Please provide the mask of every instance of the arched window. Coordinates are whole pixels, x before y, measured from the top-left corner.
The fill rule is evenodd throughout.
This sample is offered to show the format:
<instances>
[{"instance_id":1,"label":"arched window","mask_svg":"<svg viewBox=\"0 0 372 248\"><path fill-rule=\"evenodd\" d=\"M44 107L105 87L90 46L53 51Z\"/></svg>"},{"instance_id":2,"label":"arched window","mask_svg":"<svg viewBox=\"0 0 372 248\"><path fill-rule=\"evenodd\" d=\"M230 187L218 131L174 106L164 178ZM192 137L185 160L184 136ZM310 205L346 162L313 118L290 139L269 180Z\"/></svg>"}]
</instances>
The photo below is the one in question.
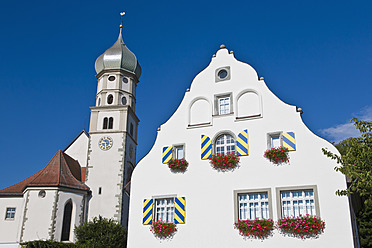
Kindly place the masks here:
<instances>
[{"instance_id":1,"label":"arched window","mask_svg":"<svg viewBox=\"0 0 372 248\"><path fill-rule=\"evenodd\" d=\"M103 120L103 129L107 129L108 127L108 119L106 116Z\"/></svg>"},{"instance_id":2,"label":"arched window","mask_svg":"<svg viewBox=\"0 0 372 248\"><path fill-rule=\"evenodd\" d=\"M111 117L109 118L108 129L113 129L113 117Z\"/></svg>"},{"instance_id":3,"label":"arched window","mask_svg":"<svg viewBox=\"0 0 372 248\"><path fill-rule=\"evenodd\" d=\"M70 199L66 204L64 208L63 222L62 226L62 230L61 241L69 241L70 235L71 220L72 214L72 203Z\"/></svg>"},{"instance_id":4,"label":"arched window","mask_svg":"<svg viewBox=\"0 0 372 248\"><path fill-rule=\"evenodd\" d=\"M227 134L222 134L216 139L215 146L215 153L218 154L226 154L235 153L235 141L234 139L231 135Z\"/></svg>"},{"instance_id":5,"label":"arched window","mask_svg":"<svg viewBox=\"0 0 372 248\"><path fill-rule=\"evenodd\" d=\"M112 104L113 102L113 95L109 94L107 98L107 102L108 104Z\"/></svg>"}]
</instances>

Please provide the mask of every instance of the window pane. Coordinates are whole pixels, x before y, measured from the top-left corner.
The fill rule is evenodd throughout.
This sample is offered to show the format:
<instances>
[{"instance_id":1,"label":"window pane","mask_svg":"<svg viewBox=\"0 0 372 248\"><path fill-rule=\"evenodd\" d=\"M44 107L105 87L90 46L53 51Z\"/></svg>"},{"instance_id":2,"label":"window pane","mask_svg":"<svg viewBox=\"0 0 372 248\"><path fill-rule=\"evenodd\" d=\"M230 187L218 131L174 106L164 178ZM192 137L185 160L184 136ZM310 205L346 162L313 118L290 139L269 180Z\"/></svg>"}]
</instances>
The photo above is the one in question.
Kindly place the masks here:
<instances>
[{"instance_id":1,"label":"window pane","mask_svg":"<svg viewBox=\"0 0 372 248\"><path fill-rule=\"evenodd\" d=\"M156 212L155 216L155 220L159 221L170 222L174 222L174 199L172 198L168 198L164 199L156 199L156 208L155 210Z\"/></svg>"},{"instance_id":2,"label":"window pane","mask_svg":"<svg viewBox=\"0 0 372 248\"><path fill-rule=\"evenodd\" d=\"M313 190L308 190L304 191L302 190L298 190L296 191L291 191L281 192L282 204L282 215L285 216L294 216L296 217L300 215L305 215L307 214L312 215L316 215L315 211L314 200Z\"/></svg>"},{"instance_id":3,"label":"window pane","mask_svg":"<svg viewBox=\"0 0 372 248\"><path fill-rule=\"evenodd\" d=\"M179 159L184 158L183 149L183 147L176 147L176 158Z\"/></svg>"},{"instance_id":4,"label":"window pane","mask_svg":"<svg viewBox=\"0 0 372 248\"><path fill-rule=\"evenodd\" d=\"M268 194L266 193L249 193L245 194L239 194L239 211L240 215L239 218L241 220L253 219L258 218L269 218L268 201Z\"/></svg>"},{"instance_id":5,"label":"window pane","mask_svg":"<svg viewBox=\"0 0 372 248\"><path fill-rule=\"evenodd\" d=\"M280 141L280 136L275 136L277 137L273 137L271 138L272 142L272 148L279 147L281 146Z\"/></svg>"}]
</instances>

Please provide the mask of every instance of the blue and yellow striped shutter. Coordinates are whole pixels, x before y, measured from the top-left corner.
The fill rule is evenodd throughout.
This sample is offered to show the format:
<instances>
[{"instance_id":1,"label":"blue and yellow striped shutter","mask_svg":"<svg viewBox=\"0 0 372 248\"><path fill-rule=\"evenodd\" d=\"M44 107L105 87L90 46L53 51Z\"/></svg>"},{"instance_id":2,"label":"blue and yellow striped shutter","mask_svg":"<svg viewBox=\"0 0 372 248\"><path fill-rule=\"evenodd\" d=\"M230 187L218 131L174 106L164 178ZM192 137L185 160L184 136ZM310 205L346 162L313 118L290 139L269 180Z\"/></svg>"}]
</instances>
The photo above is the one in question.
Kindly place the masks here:
<instances>
[{"instance_id":1,"label":"blue and yellow striped shutter","mask_svg":"<svg viewBox=\"0 0 372 248\"><path fill-rule=\"evenodd\" d=\"M246 129L238 134L236 143L237 151L237 155L242 156L247 156L249 153L248 132L248 130Z\"/></svg>"},{"instance_id":2,"label":"blue and yellow striped shutter","mask_svg":"<svg viewBox=\"0 0 372 248\"><path fill-rule=\"evenodd\" d=\"M289 151L294 151L296 150L296 146L295 133L293 132L285 132L287 133L282 133L282 135L283 147L288 148Z\"/></svg>"},{"instance_id":3,"label":"blue and yellow striped shutter","mask_svg":"<svg viewBox=\"0 0 372 248\"><path fill-rule=\"evenodd\" d=\"M211 157L212 151L212 145L211 141L209 137L204 135L201 135L201 158L202 160L209 159Z\"/></svg>"},{"instance_id":4,"label":"blue and yellow striped shutter","mask_svg":"<svg viewBox=\"0 0 372 248\"><path fill-rule=\"evenodd\" d=\"M143 225L147 225L152 224L152 220L153 204L153 199L144 199L143 210Z\"/></svg>"},{"instance_id":5,"label":"blue and yellow striped shutter","mask_svg":"<svg viewBox=\"0 0 372 248\"><path fill-rule=\"evenodd\" d=\"M167 147L163 147L162 159L162 163L164 163L164 164L168 162L168 161L172 159L172 155L173 151L172 146L165 146Z\"/></svg>"},{"instance_id":6,"label":"blue and yellow striped shutter","mask_svg":"<svg viewBox=\"0 0 372 248\"><path fill-rule=\"evenodd\" d=\"M175 213L174 222L177 224L184 224L185 222L186 204L186 200L185 197L175 197Z\"/></svg>"}]
</instances>

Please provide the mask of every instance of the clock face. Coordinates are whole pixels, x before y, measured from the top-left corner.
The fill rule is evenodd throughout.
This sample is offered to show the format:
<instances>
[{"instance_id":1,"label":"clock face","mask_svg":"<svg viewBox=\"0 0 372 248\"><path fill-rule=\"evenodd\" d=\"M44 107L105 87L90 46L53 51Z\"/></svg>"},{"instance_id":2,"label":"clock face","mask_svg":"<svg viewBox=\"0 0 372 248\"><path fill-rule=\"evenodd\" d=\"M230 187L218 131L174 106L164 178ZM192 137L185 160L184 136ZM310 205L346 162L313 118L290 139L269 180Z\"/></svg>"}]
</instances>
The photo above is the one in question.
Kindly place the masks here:
<instances>
[{"instance_id":1,"label":"clock face","mask_svg":"<svg viewBox=\"0 0 372 248\"><path fill-rule=\"evenodd\" d=\"M113 143L112 139L109 137L103 137L99 140L99 144L98 142L100 149L105 151L110 149L112 147Z\"/></svg>"}]
</instances>

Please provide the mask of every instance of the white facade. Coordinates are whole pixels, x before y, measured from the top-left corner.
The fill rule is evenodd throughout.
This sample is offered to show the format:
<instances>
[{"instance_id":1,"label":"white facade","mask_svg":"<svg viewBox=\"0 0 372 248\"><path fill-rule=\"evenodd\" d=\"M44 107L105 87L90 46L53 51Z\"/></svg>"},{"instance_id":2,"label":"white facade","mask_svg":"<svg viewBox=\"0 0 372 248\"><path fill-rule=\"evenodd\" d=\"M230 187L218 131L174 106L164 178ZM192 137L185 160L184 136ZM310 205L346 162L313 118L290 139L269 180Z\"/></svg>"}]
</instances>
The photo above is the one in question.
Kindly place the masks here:
<instances>
[{"instance_id":1,"label":"white facade","mask_svg":"<svg viewBox=\"0 0 372 248\"><path fill-rule=\"evenodd\" d=\"M132 178L128 233L128 248L145 247L265 247L353 247L350 217L347 198L336 196L335 190L346 187L345 177L334 171L335 163L322 154L321 148L325 147L334 153L339 153L332 144L312 133L304 124L296 107L283 102L274 95L252 67L235 59L223 46L213 58L209 66L196 76L179 107L169 120L161 126L154 145L151 150L139 163L133 173ZM238 194L244 192L264 192L268 194L269 216L275 221L282 216L281 193L289 190L311 190L314 195L313 211L325 221L326 225L325 231L317 239L313 238L303 240L284 236L275 230L272 236L262 240L242 238L234 227L234 223L238 218ZM150 226L143 223L144 200L185 197L185 224L177 224L178 230L172 238L164 241L154 237L150 230ZM240 156L239 167L232 171L218 171L212 168L208 159L201 160L201 136L206 135L212 142L212 149L215 154L216 140L222 134L229 134L236 140L239 133L248 130L249 156ZM290 160L288 164L275 165L262 156L270 143L270 135L278 134L281 139L284 132L291 132L295 133L296 149L289 152ZM163 147L183 145L185 158L189 164L188 169L183 173L174 173L162 161ZM152 218L156 218L156 208L152 207Z\"/></svg>"}]
</instances>

